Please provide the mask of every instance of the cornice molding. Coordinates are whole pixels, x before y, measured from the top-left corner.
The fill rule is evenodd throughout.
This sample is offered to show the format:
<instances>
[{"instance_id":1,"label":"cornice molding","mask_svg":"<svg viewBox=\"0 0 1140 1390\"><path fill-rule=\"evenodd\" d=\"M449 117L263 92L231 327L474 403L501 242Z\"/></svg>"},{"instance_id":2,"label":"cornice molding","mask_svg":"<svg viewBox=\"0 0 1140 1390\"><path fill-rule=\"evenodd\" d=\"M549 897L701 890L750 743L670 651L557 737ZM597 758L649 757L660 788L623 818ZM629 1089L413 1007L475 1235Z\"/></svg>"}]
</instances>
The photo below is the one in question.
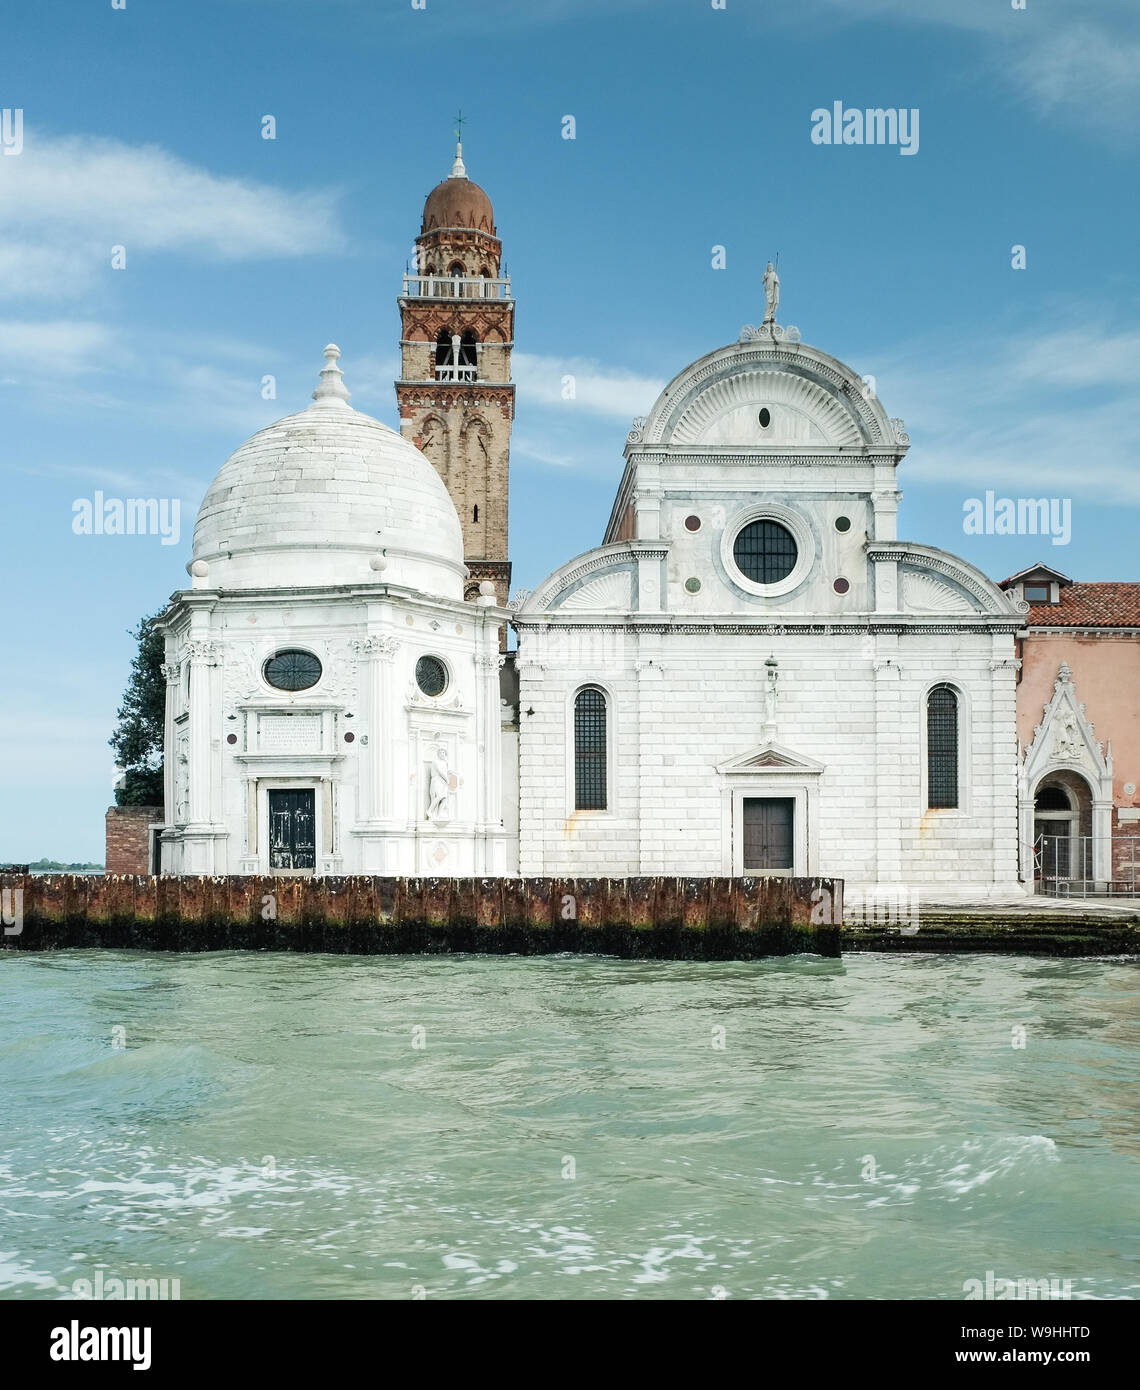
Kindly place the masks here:
<instances>
[{"instance_id":1,"label":"cornice molding","mask_svg":"<svg viewBox=\"0 0 1140 1390\"><path fill-rule=\"evenodd\" d=\"M805 466L828 467L850 464L868 468L880 465L895 467L899 464L899 455L871 446L831 446L824 452L817 446L789 445L782 449L759 448L747 445L702 446L698 449L688 445L639 445L633 455L639 466L658 464L697 467L721 466L736 461L765 465L801 467Z\"/></svg>"},{"instance_id":2,"label":"cornice molding","mask_svg":"<svg viewBox=\"0 0 1140 1390\"><path fill-rule=\"evenodd\" d=\"M676 622L665 621L658 615L642 617L636 613L619 618L576 618L557 609L537 611L527 616L512 618L512 625L519 631L538 633L556 628L640 632L658 635L690 635L705 634L785 636L820 636L864 633L898 635L910 633L943 634L1017 632L1020 620L1014 615L972 613L962 615L962 621L952 622L915 615L892 616L884 619L814 620L774 622L760 618L750 620L744 617L702 620L688 616Z\"/></svg>"}]
</instances>

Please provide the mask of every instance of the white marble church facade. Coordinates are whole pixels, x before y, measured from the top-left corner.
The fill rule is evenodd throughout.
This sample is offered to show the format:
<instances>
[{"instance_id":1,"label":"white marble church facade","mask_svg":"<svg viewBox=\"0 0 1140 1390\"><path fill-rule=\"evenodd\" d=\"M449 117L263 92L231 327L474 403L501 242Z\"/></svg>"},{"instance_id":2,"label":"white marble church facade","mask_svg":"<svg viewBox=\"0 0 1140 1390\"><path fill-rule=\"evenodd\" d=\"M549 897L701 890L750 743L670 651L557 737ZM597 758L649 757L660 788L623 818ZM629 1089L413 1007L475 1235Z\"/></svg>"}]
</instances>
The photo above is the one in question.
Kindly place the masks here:
<instances>
[{"instance_id":1,"label":"white marble church facade","mask_svg":"<svg viewBox=\"0 0 1140 1390\"><path fill-rule=\"evenodd\" d=\"M777 324L778 279L769 267L765 323L680 371L626 440L625 467L602 546L568 561L506 609L506 459L514 394L508 374L514 315L490 203L457 158L451 175L428 196L420 239L426 270L404 281L400 434L351 408L332 346L311 406L259 432L231 456L208 489L195 528L190 588L175 595L163 618L168 683L162 871L181 873L364 873L451 876L831 875L856 886L911 885L942 897L1020 894L1015 640L1028 608L960 558L897 537L898 471L910 441L854 371ZM432 454L442 420L456 448ZM517 655L502 655L507 623L518 633Z\"/></svg>"},{"instance_id":2,"label":"white marble church facade","mask_svg":"<svg viewBox=\"0 0 1140 1390\"><path fill-rule=\"evenodd\" d=\"M912 885L942 897L1008 896L1019 889L1014 639L1026 607L964 561L935 548L897 539L897 469L910 444L900 421L890 419L853 370L772 323L682 370L627 438L625 470L603 546L563 565L530 594L515 614L519 646L521 872L525 874L835 874L856 885ZM592 727L577 706L589 690L595 729L604 721L605 787L576 785L575 733ZM756 544L775 539L779 554L756 557Z\"/></svg>"}]
</instances>

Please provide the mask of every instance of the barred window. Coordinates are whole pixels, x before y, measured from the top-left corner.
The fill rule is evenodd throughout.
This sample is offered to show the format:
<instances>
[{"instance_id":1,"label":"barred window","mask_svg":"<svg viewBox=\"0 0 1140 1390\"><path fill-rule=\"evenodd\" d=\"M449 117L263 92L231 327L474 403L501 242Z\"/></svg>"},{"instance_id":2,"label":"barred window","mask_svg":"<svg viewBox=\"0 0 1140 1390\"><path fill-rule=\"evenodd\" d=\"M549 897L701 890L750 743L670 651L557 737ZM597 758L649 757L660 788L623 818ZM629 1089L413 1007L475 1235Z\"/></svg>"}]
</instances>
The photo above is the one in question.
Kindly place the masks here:
<instances>
[{"instance_id":1,"label":"barred window","mask_svg":"<svg viewBox=\"0 0 1140 1390\"><path fill-rule=\"evenodd\" d=\"M928 803L930 809L957 808L959 803L958 772L958 697L954 689L946 685L938 685L929 692L927 706Z\"/></svg>"},{"instance_id":2,"label":"barred window","mask_svg":"<svg viewBox=\"0 0 1140 1390\"><path fill-rule=\"evenodd\" d=\"M575 806L577 810L605 810L607 806L607 710L605 693L596 687L586 687L576 694L574 710L575 775Z\"/></svg>"},{"instance_id":3,"label":"barred window","mask_svg":"<svg viewBox=\"0 0 1140 1390\"><path fill-rule=\"evenodd\" d=\"M792 573L798 560L797 544L790 531L778 522L764 519L752 522L742 528L736 537L733 546L733 556L736 564L746 578L757 584L765 585L777 583Z\"/></svg>"}]
</instances>

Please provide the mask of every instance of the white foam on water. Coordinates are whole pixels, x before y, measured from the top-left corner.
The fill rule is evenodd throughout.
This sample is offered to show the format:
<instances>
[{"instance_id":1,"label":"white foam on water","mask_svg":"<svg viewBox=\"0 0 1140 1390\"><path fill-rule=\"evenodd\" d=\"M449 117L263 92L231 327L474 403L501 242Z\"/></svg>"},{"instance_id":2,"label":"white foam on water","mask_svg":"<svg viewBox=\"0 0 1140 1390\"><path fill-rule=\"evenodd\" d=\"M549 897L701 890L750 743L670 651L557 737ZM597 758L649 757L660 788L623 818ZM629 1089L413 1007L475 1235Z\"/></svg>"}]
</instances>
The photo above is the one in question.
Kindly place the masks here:
<instances>
[{"instance_id":1,"label":"white foam on water","mask_svg":"<svg viewBox=\"0 0 1140 1390\"><path fill-rule=\"evenodd\" d=\"M10 1251L0 1251L0 1291L20 1289L41 1291L54 1290L64 1290L65 1286L47 1272L34 1270L21 1263L18 1252Z\"/></svg>"}]
</instances>

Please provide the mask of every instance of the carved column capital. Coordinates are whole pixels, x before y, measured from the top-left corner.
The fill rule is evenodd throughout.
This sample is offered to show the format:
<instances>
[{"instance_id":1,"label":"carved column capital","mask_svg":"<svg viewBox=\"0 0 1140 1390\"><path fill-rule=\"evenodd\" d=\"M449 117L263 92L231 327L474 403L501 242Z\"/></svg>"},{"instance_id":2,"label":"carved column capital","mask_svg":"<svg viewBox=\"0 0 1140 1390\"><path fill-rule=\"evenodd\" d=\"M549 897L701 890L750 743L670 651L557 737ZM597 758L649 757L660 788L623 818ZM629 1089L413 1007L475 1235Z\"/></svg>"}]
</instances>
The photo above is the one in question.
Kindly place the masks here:
<instances>
[{"instance_id":1,"label":"carved column capital","mask_svg":"<svg viewBox=\"0 0 1140 1390\"><path fill-rule=\"evenodd\" d=\"M348 643L358 661L371 658L389 662L393 660L400 646L399 642L393 637L383 634L378 634L362 639L353 639Z\"/></svg>"},{"instance_id":2,"label":"carved column capital","mask_svg":"<svg viewBox=\"0 0 1140 1390\"><path fill-rule=\"evenodd\" d=\"M186 643L184 650L187 658L192 664L211 665L217 664L220 653L219 645L212 640L192 639Z\"/></svg>"}]
</instances>

